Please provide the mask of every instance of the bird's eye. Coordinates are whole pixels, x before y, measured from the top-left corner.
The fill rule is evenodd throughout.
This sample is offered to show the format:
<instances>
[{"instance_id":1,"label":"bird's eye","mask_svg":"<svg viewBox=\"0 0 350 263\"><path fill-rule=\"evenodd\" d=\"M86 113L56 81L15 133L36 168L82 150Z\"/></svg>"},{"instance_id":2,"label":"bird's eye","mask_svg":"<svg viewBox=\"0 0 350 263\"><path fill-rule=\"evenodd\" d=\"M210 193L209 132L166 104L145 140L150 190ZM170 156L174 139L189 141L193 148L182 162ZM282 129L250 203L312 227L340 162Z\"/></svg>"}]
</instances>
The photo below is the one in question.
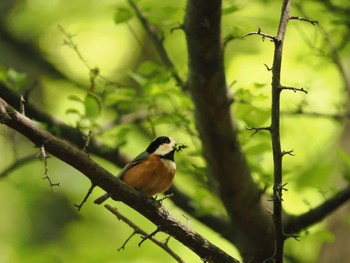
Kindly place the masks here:
<instances>
[{"instance_id":1,"label":"bird's eye","mask_svg":"<svg viewBox=\"0 0 350 263\"><path fill-rule=\"evenodd\" d=\"M167 144L171 142L169 138L165 136L160 136L162 137L159 137L155 140L159 142L159 144Z\"/></svg>"}]
</instances>

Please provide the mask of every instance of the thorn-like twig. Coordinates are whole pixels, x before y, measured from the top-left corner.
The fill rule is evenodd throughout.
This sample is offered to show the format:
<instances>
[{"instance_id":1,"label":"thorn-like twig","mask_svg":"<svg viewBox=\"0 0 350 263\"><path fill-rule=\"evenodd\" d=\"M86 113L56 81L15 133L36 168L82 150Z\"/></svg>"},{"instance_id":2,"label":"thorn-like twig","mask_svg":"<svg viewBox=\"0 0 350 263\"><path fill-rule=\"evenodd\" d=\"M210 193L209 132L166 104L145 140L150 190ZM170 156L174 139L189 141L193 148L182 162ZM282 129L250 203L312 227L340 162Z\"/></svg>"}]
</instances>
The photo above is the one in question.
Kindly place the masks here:
<instances>
[{"instance_id":1,"label":"thorn-like twig","mask_svg":"<svg viewBox=\"0 0 350 263\"><path fill-rule=\"evenodd\" d=\"M25 101L24 96L21 95L20 98L20 113L25 116L25 105L26 99Z\"/></svg>"},{"instance_id":2,"label":"thorn-like twig","mask_svg":"<svg viewBox=\"0 0 350 263\"><path fill-rule=\"evenodd\" d=\"M182 24L179 25L170 29L170 30L171 35L174 31L179 30L184 30L184 25Z\"/></svg>"},{"instance_id":3,"label":"thorn-like twig","mask_svg":"<svg viewBox=\"0 0 350 263\"><path fill-rule=\"evenodd\" d=\"M180 263L184 263L184 259L183 261L174 251L169 248L168 244L170 237L170 236L164 241L166 242L161 242L153 237L149 235L143 230L129 219L120 213L117 209L112 207L109 205L105 205L106 210L107 209L116 216L118 220L120 220L124 222L131 227L134 231L127 239L123 244L118 250L119 251L122 249L124 249L129 240L136 234L139 234L143 236L149 236L149 239L165 251L171 256L178 262Z\"/></svg>"},{"instance_id":4,"label":"thorn-like twig","mask_svg":"<svg viewBox=\"0 0 350 263\"><path fill-rule=\"evenodd\" d=\"M258 28L258 31L254 32L250 32L242 36L245 37L253 35L258 35L262 36L262 40L265 41L266 37L267 38L271 40L271 42L273 42L277 41L277 38L274 36L264 33L261 32L261 28Z\"/></svg>"},{"instance_id":5,"label":"thorn-like twig","mask_svg":"<svg viewBox=\"0 0 350 263\"><path fill-rule=\"evenodd\" d=\"M85 138L84 136L85 143L82 151L86 153L87 153L88 148L89 148L92 135L92 131L90 130L89 130L88 134Z\"/></svg>"},{"instance_id":6,"label":"thorn-like twig","mask_svg":"<svg viewBox=\"0 0 350 263\"><path fill-rule=\"evenodd\" d=\"M185 215L183 213L182 215L186 220L186 226L189 227L190 227L190 225L191 219Z\"/></svg>"},{"instance_id":7,"label":"thorn-like twig","mask_svg":"<svg viewBox=\"0 0 350 263\"><path fill-rule=\"evenodd\" d=\"M282 157L286 155L295 156L295 153L294 155L293 150L288 150L290 151L282 151Z\"/></svg>"},{"instance_id":8,"label":"thorn-like twig","mask_svg":"<svg viewBox=\"0 0 350 263\"><path fill-rule=\"evenodd\" d=\"M124 242L118 249L118 253L120 250L124 250L126 245L131 239L134 235L139 234L135 231L131 233L131 234Z\"/></svg>"},{"instance_id":9,"label":"thorn-like twig","mask_svg":"<svg viewBox=\"0 0 350 263\"><path fill-rule=\"evenodd\" d=\"M292 16L288 19L291 20L297 20L307 22L313 24L311 25L315 25L319 23L317 20L312 20L305 18L297 16Z\"/></svg>"},{"instance_id":10,"label":"thorn-like twig","mask_svg":"<svg viewBox=\"0 0 350 263\"><path fill-rule=\"evenodd\" d=\"M252 130L254 131L251 136L251 137L253 136L260 131L265 130L270 131L271 129L271 127L249 127L245 126L245 129L249 131L253 131Z\"/></svg>"},{"instance_id":11,"label":"thorn-like twig","mask_svg":"<svg viewBox=\"0 0 350 263\"><path fill-rule=\"evenodd\" d=\"M113 82L109 80L105 77L101 75L99 69L96 67L91 67L80 51L77 44L75 43L73 39L75 35L67 32L62 25L58 25L58 28L65 37L63 44L64 45L72 49L76 55L77 55L80 60L89 71L90 77L90 91L94 92L93 91L95 86L95 79L98 77L103 80L106 84L111 85L121 86L119 83Z\"/></svg>"},{"instance_id":12,"label":"thorn-like twig","mask_svg":"<svg viewBox=\"0 0 350 263\"><path fill-rule=\"evenodd\" d=\"M300 235L294 234L285 234L285 239L292 238L296 240L296 241L300 241L299 236Z\"/></svg>"},{"instance_id":13,"label":"thorn-like twig","mask_svg":"<svg viewBox=\"0 0 350 263\"><path fill-rule=\"evenodd\" d=\"M309 93L303 88L299 88L284 86L282 86L281 89L284 90L291 90L295 92L304 92L305 94Z\"/></svg>"},{"instance_id":14,"label":"thorn-like twig","mask_svg":"<svg viewBox=\"0 0 350 263\"><path fill-rule=\"evenodd\" d=\"M147 235L142 235L141 238L142 239L138 244L139 248L142 244L142 243L148 239L150 239L154 237L159 231L160 233L160 229L158 226L157 229L151 233Z\"/></svg>"},{"instance_id":15,"label":"thorn-like twig","mask_svg":"<svg viewBox=\"0 0 350 263\"><path fill-rule=\"evenodd\" d=\"M264 65L268 71L272 71L272 67L270 67L266 64L264 62Z\"/></svg>"},{"instance_id":16,"label":"thorn-like twig","mask_svg":"<svg viewBox=\"0 0 350 263\"><path fill-rule=\"evenodd\" d=\"M95 186L96 185L92 184L87 193L82 201L79 205L75 204L74 205L77 209L79 211L87 200L88 198L91 194Z\"/></svg>"},{"instance_id":17,"label":"thorn-like twig","mask_svg":"<svg viewBox=\"0 0 350 263\"><path fill-rule=\"evenodd\" d=\"M158 205L162 205L162 202L167 199L173 197L174 195L175 194L171 193L169 194L168 194L161 198L157 200L156 201L160 204Z\"/></svg>"},{"instance_id":18,"label":"thorn-like twig","mask_svg":"<svg viewBox=\"0 0 350 263\"><path fill-rule=\"evenodd\" d=\"M53 192L53 187L58 186L60 186L60 183L53 183L51 180L50 175L49 177L48 161L47 161L50 156L46 154L45 148L43 144L40 148L40 151L37 157L41 156L44 162L44 166L45 172L44 170L44 175L43 179L48 180L49 184L49 185Z\"/></svg>"}]
</instances>

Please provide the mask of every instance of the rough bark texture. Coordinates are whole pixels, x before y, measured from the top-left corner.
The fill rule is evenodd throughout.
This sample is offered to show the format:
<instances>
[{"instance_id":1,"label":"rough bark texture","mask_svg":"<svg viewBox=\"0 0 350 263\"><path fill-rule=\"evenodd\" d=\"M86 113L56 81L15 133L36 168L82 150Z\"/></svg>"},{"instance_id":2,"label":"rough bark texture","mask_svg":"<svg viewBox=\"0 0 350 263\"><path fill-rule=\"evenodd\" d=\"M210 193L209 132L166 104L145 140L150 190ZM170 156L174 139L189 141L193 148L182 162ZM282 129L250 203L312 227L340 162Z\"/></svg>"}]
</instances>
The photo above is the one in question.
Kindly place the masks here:
<instances>
[{"instance_id":1,"label":"rough bark texture","mask_svg":"<svg viewBox=\"0 0 350 263\"><path fill-rule=\"evenodd\" d=\"M237 139L237 134L234 127L230 110L230 100L226 84L223 60L223 48L221 42L221 1L217 0L202 1L198 0L188 0L184 27L187 39L189 59L189 71L188 87L194 103L196 123L203 146L203 153L207 162L208 176L217 182L219 194L231 219L232 224L237 234L235 243L245 259L260 262L273 254L273 231L271 218L260 204L261 193L252 179L250 171Z\"/></svg>"}]
</instances>

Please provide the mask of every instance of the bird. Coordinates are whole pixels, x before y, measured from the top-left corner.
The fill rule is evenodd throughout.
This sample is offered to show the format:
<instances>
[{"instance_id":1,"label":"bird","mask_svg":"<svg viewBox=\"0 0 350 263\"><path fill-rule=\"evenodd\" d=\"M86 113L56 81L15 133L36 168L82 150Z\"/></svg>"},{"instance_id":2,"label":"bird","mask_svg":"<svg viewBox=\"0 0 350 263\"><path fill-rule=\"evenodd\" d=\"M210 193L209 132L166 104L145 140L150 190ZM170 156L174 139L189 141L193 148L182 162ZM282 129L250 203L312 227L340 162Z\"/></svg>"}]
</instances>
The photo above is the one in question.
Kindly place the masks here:
<instances>
[{"instance_id":1,"label":"bird","mask_svg":"<svg viewBox=\"0 0 350 263\"><path fill-rule=\"evenodd\" d=\"M156 194L164 192L169 189L175 176L176 166L174 159L174 154L176 150L176 142L171 137L163 136L159 136L150 143L146 150L138 155L121 170L117 176L120 179L129 186L144 193L146 197L151 197ZM101 204L111 196L108 192L99 197L93 202L96 204Z\"/></svg>"}]
</instances>

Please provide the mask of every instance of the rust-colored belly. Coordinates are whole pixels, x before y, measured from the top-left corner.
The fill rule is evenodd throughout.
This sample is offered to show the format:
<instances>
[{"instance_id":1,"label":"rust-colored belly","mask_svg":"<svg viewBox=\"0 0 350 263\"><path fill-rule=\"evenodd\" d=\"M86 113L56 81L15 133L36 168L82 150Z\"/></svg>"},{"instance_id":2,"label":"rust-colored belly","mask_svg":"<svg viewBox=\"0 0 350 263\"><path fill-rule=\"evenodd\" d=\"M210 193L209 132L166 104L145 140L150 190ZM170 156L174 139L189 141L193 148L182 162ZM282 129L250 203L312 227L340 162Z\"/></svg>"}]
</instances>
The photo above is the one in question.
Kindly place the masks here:
<instances>
[{"instance_id":1,"label":"rust-colored belly","mask_svg":"<svg viewBox=\"0 0 350 263\"><path fill-rule=\"evenodd\" d=\"M175 173L175 163L168 160L164 160L156 155L152 155L146 160L135 166L131 168L123 175L123 181L129 186L141 191L148 196L152 196L156 194L161 193L169 189L172 183Z\"/></svg>"}]
</instances>

